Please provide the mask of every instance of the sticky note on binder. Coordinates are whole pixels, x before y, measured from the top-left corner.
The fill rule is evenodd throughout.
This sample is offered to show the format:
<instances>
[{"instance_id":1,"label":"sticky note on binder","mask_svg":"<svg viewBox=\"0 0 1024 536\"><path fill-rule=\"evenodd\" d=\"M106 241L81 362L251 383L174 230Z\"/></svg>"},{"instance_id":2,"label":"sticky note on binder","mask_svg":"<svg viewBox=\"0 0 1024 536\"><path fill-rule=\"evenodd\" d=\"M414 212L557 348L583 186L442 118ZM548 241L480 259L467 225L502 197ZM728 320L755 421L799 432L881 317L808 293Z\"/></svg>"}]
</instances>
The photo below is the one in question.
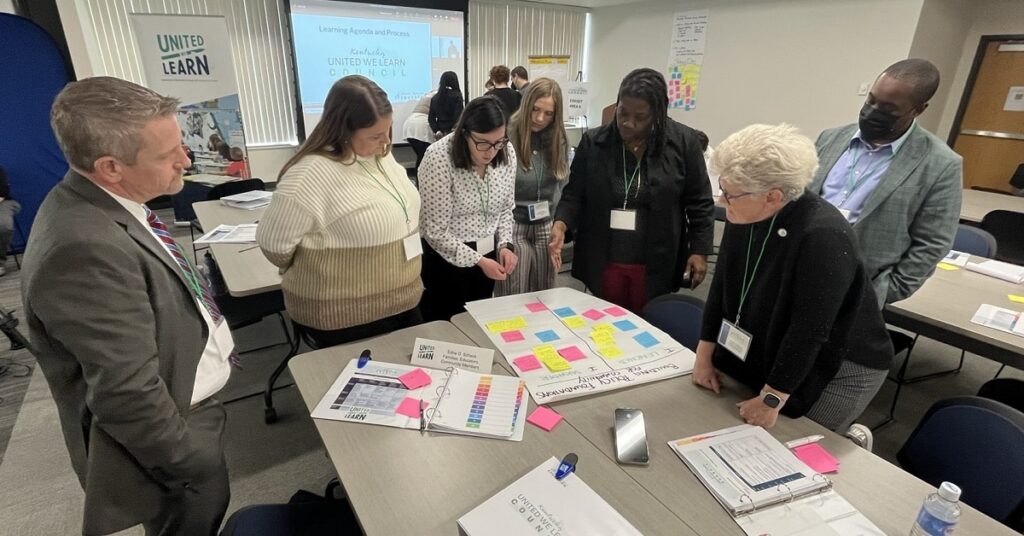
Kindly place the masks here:
<instances>
[{"instance_id":1,"label":"sticky note on binder","mask_svg":"<svg viewBox=\"0 0 1024 536\"><path fill-rule=\"evenodd\" d=\"M818 443L812 443L792 449L793 453L802 461L807 464L810 468L819 473L837 472L839 468L839 461L834 457Z\"/></svg>"},{"instance_id":2,"label":"sticky note on binder","mask_svg":"<svg viewBox=\"0 0 1024 536\"><path fill-rule=\"evenodd\" d=\"M400 376L398 378L407 389L414 390L427 385L431 384L431 377L420 368L416 368L416 369Z\"/></svg>"}]
</instances>

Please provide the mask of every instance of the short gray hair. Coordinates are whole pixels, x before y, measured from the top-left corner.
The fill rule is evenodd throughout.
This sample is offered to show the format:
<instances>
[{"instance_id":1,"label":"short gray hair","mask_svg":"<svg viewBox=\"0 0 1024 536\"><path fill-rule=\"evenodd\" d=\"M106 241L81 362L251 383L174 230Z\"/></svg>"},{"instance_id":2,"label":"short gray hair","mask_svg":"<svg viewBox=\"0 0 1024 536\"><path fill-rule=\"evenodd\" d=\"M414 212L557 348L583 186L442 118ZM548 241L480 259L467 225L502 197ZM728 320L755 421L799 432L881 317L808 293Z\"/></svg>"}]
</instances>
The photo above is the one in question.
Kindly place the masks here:
<instances>
[{"instance_id":1,"label":"short gray hair","mask_svg":"<svg viewBox=\"0 0 1024 536\"><path fill-rule=\"evenodd\" d=\"M104 156L112 156L130 165L134 164L142 143L140 132L150 121L175 114L180 102L177 98L163 96L149 89L131 82L112 77L92 77L68 84L57 96L52 106L50 120L56 138L70 165L74 168L89 172L94 171L94 161Z\"/></svg>"},{"instance_id":2,"label":"short gray hair","mask_svg":"<svg viewBox=\"0 0 1024 536\"><path fill-rule=\"evenodd\" d=\"M818 159L814 143L791 125L783 123L778 125L754 124L732 134L715 147L710 163L711 172L747 192L760 193L779 188L786 202L800 197L818 168Z\"/></svg>"}]
</instances>

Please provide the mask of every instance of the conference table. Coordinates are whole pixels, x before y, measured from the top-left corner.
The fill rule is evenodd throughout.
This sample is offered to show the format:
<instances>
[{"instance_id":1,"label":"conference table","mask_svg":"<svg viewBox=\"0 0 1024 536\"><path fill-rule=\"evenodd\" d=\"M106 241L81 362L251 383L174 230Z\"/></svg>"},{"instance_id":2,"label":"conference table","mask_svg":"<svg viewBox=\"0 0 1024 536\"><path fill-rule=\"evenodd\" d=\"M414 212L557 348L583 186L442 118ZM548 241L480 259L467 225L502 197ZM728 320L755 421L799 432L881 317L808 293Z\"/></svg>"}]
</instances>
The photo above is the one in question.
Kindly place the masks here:
<instances>
[{"instance_id":1,"label":"conference table","mask_svg":"<svg viewBox=\"0 0 1024 536\"><path fill-rule=\"evenodd\" d=\"M223 276L230 295L237 297L249 296L280 289L281 279L278 268L270 263L255 244L213 244L210 248ZM218 200L193 203L193 208L203 229L208 232L221 224L235 225L257 223L267 207L250 210L229 207Z\"/></svg>"},{"instance_id":2,"label":"conference table","mask_svg":"<svg viewBox=\"0 0 1024 536\"><path fill-rule=\"evenodd\" d=\"M547 459L574 452L579 456L578 475L643 534L740 534L744 533L666 444L670 440L739 424L733 403L751 395L728 379L720 396L699 389L686 376L549 405L566 419L549 433L528 424L523 442L483 439L316 419L315 424L366 534L456 534L457 519ZM888 534L907 533L924 498L935 489L807 419L783 419L770 433L784 441L817 433L827 436L822 444L842 462L842 471L831 476L836 490ZM466 313L453 317L453 323L433 322L368 340L299 355L288 365L309 410L313 409L348 362L369 348L375 360L408 363L416 337L494 348L478 326ZM617 407L640 408L645 414L651 461L648 466L622 466L614 460L612 411ZM967 534L1013 534L1011 530L965 505L959 530ZM510 375L502 356L496 352L492 373Z\"/></svg>"},{"instance_id":3,"label":"conference table","mask_svg":"<svg viewBox=\"0 0 1024 536\"><path fill-rule=\"evenodd\" d=\"M969 189L964 189L963 192L960 219L964 221L979 223L986 214L994 210L1006 210L1024 213L1024 197Z\"/></svg>"}]
</instances>

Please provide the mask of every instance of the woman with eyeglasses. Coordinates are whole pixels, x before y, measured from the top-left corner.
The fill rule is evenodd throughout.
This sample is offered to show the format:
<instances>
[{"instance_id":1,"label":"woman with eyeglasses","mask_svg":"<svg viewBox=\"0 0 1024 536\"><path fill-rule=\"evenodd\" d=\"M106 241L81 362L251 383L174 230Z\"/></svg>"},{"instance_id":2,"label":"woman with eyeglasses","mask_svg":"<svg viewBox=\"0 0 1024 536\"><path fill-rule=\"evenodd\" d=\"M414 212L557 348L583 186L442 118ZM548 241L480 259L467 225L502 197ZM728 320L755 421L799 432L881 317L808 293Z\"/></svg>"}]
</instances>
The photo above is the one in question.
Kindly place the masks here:
<instances>
[{"instance_id":1,"label":"woman with eyeglasses","mask_svg":"<svg viewBox=\"0 0 1024 536\"><path fill-rule=\"evenodd\" d=\"M692 289L701 283L707 271L706 256L713 251L713 201L700 145L694 130L667 117L667 85L660 72L644 68L631 71L620 84L614 122L584 133L571 166L570 177L556 211L548 249L556 271L561 266L561 252L567 231L576 233L572 275L583 282L593 294L640 314L648 299L678 290L682 285Z\"/></svg>"},{"instance_id":2,"label":"woman with eyeglasses","mask_svg":"<svg viewBox=\"0 0 1024 536\"><path fill-rule=\"evenodd\" d=\"M518 112L510 119L509 138L518 158L516 177L513 241L519 258L518 266L515 272L496 284L495 295L502 296L548 289L554 287L555 273L546 247L550 238L551 218L561 190L569 174L568 147L563 120L562 91L556 81L546 78L535 79L524 91L523 103Z\"/></svg>"},{"instance_id":3,"label":"woman with eyeglasses","mask_svg":"<svg viewBox=\"0 0 1024 536\"><path fill-rule=\"evenodd\" d=\"M505 114L497 97L484 96L471 100L451 133L429 147L418 170L419 183L423 206L420 221L424 241L423 278L425 288L420 307L426 321L445 320L462 311L465 302L492 297L495 281L503 280L515 270L517 259L512 242L514 195L517 157L514 148L508 143Z\"/></svg>"},{"instance_id":4,"label":"woman with eyeglasses","mask_svg":"<svg viewBox=\"0 0 1024 536\"><path fill-rule=\"evenodd\" d=\"M775 126L754 124L728 137L715 149L710 167L719 177L727 221L705 311L692 382L717 393L721 387L719 370L726 373L758 394L738 404L738 414L745 422L767 428L774 425L780 413L793 417L806 416L828 428L843 433L863 411L885 380L894 353L851 227L837 209L817 195L805 190L819 164L813 142L786 124Z\"/></svg>"}]
</instances>

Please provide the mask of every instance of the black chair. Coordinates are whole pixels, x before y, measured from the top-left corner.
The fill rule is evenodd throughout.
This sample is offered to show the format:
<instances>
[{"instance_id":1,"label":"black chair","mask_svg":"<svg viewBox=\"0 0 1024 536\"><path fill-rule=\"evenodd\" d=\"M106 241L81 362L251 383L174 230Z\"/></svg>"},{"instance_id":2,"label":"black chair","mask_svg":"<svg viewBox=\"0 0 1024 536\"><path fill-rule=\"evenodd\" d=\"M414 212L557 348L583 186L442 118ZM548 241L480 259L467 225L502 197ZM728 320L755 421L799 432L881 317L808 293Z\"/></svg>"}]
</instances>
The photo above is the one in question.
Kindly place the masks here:
<instances>
[{"instance_id":1,"label":"black chair","mask_svg":"<svg viewBox=\"0 0 1024 536\"><path fill-rule=\"evenodd\" d=\"M332 489L337 486L335 479L328 487L325 497L301 490L295 494L287 504L268 504L243 507L231 515L225 523L220 536L307 536L361 534L362 531L347 499L334 499Z\"/></svg>"},{"instance_id":2,"label":"black chair","mask_svg":"<svg viewBox=\"0 0 1024 536\"><path fill-rule=\"evenodd\" d=\"M943 481L954 482L964 491L961 498L966 504L1003 523L1019 527L1024 505L1024 429L1024 413L1000 402L979 397L964 396L941 400L930 407L897 455L898 463L907 471L936 487Z\"/></svg>"},{"instance_id":3,"label":"black chair","mask_svg":"<svg viewBox=\"0 0 1024 536\"><path fill-rule=\"evenodd\" d=\"M695 352L699 342L703 316L704 302L697 297L679 294L666 294L653 299L646 305L642 314L643 318L659 329L665 332L675 340Z\"/></svg>"},{"instance_id":4,"label":"black chair","mask_svg":"<svg viewBox=\"0 0 1024 536\"><path fill-rule=\"evenodd\" d=\"M291 334L284 317L285 307L282 290L261 293L256 295L236 297L229 294L219 269L210 252L206 252L204 258L204 268L209 279L212 293L218 308L228 324L229 328L233 331L255 324L272 315L277 315L285 335L287 344L290 348L294 346ZM239 355L278 345L274 344L257 348L236 351Z\"/></svg>"},{"instance_id":5,"label":"black chair","mask_svg":"<svg viewBox=\"0 0 1024 536\"><path fill-rule=\"evenodd\" d=\"M292 326L294 334L289 340L291 346L289 351L272 373L268 380L264 395L265 412L264 419L266 424L271 424L277 421L278 417L273 404L273 395L274 387L279 377L283 373L291 359L297 355L300 347L303 343L310 348L314 350L319 349L317 343L303 327L303 326L292 320Z\"/></svg>"},{"instance_id":6,"label":"black chair","mask_svg":"<svg viewBox=\"0 0 1024 536\"><path fill-rule=\"evenodd\" d=\"M1024 381L1018 379L1008 378L998 378L987 381L979 390L976 396L998 401L1018 410L1024 412Z\"/></svg>"},{"instance_id":7,"label":"black chair","mask_svg":"<svg viewBox=\"0 0 1024 536\"><path fill-rule=\"evenodd\" d=\"M1005 210L995 210L986 214L980 223L980 227L994 236L998 245L998 251L994 258L998 260L1024 266L1024 235L1021 231L1024 227L1024 213Z\"/></svg>"},{"instance_id":8,"label":"black chair","mask_svg":"<svg viewBox=\"0 0 1024 536\"><path fill-rule=\"evenodd\" d=\"M415 164L416 170L419 167L425 154L425 152L430 145L430 143L414 138L407 138L406 140L414 152L416 157Z\"/></svg>"},{"instance_id":9,"label":"black chair","mask_svg":"<svg viewBox=\"0 0 1024 536\"><path fill-rule=\"evenodd\" d=\"M918 382L960 372L965 358L965 353L963 349L958 364L955 368L907 378L906 373L912 351L918 339L917 333L912 336L899 331L889 330L889 335L895 351L895 355L906 352L904 359L899 368L895 378L887 378L896 383L896 390L890 408L889 416L873 428L876 430L893 421L896 406L903 385ZM990 258L995 256L997 249L996 239L989 233L976 227L959 225L954 241L952 249L964 253Z\"/></svg>"},{"instance_id":10,"label":"black chair","mask_svg":"<svg viewBox=\"0 0 1024 536\"><path fill-rule=\"evenodd\" d=\"M255 178L251 179L232 181L217 185L210 189L206 197L206 201L218 200L224 197L257 190L265 190L265 183L260 179ZM192 246L195 260L198 263L198 251L207 248L203 247L197 248L194 242L197 231L201 237L204 231L197 218L190 221L190 236L193 242Z\"/></svg>"}]
</instances>

